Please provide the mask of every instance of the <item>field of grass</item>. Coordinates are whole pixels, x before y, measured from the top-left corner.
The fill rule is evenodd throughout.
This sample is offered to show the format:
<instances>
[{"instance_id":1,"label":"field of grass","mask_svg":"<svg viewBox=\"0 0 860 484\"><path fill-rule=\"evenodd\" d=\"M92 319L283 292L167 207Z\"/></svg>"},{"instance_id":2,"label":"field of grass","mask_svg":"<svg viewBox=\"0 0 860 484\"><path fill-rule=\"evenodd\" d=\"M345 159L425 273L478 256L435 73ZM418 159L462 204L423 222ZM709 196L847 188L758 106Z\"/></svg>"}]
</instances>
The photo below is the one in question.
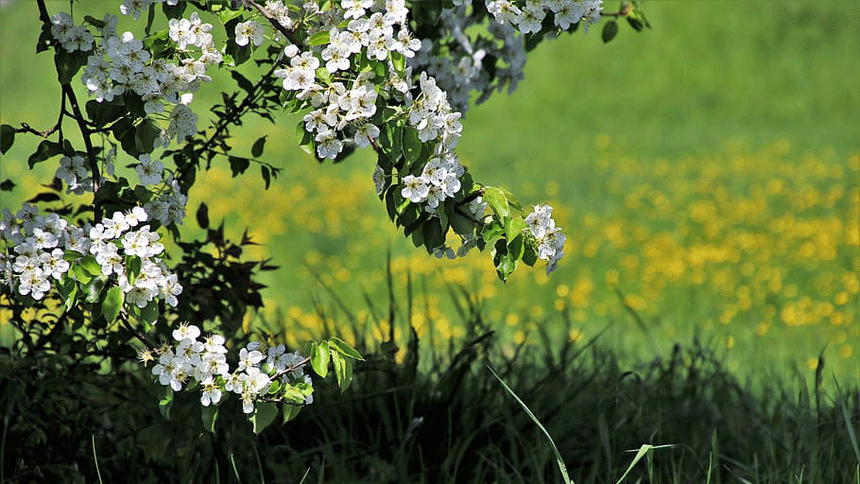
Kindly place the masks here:
<instances>
[{"instance_id":1,"label":"field of grass","mask_svg":"<svg viewBox=\"0 0 860 484\"><path fill-rule=\"evenodd\" d=\"M432 318L437 336L462 336L448 303L446 284L461 284L482 298L492 321L498 321L508 352L524 340L536 342L539 325L558 341L587 339L603 331L600 344L620 350L633 360L648 359L696 336L718 349L730 369L747 376L764 369L812 375L820 354L840 382L860 381L860 151L860 126L855 119L860 110L860 12L838 2L717 2L657 1L643 4L654 28L638 34L625 27L617 39L604 47L597 31L565 37L543 44L528 61L526 79L512 96L499 94L468 113L459 151L477 180L509 187L525 205L548 202L556 207L556 218L568 235L567 256L552 276L522 268L506 286L498 281L485 253L454 261L430 259L399 236L371 191L372 157L366 152L342 165L318 165L295 147L292 119L276 126L252 121L238 132L237 146L247 146L262 134L269 134L268 159L286 170L266 193L254 175L232 180L227 166L216 166L192 191L189 212L205 200L214 219L225 217L234 238L247 226L260 243L256 256L273 258L284 269L266 275L267 327L280 320L296 339L321 329L311 297L321 291L314 273L350 304L363 308L362 293L385 295L385 265L388 252L398 286L412 273L425 310L411 321L423 337ZM31 61L33 9L31 2L17 2L0 13L0 122L48 126L56 118L50 55ZM13 207L43 179L25 172L26 143L18 143L2 160L0 177L22 182L12 197L4 193L2 207ZM384 330L365 310L368 333ZM560 313L568 314L574 327L562 330ZM87 2L100 9L110 2Z\"/></svg>"}]
</instances>

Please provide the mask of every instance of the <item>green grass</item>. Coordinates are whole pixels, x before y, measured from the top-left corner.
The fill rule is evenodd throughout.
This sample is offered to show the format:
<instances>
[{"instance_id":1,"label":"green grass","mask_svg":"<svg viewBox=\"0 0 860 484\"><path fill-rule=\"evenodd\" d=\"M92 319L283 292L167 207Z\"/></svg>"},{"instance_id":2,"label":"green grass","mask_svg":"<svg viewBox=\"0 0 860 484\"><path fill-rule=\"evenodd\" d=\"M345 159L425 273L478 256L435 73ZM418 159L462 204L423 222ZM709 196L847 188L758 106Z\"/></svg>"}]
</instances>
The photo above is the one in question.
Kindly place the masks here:
<instances>
[{"instance_id":1,"label":"green grass","mask_svg":"<svg viewBox=\"0 0 860 484\"><path fill-rule=\"evenodd\" d=\"M783 286L796 288L761 297L750 309L740 310L725 325L719 318L738 302L711 289L677 283L635 309L643 325L626 311L606 280L612 269L620 273L617 284L625 296L639 296L668 277L645 278L644 268L661 266L662 258L641 259L639 268L623 270L624 257L637 255L662 234L682 245L705 240L705 223L685 230L691 204L708 194L687 188L711 176L708 171L724 165L714 182L725 187L729 201L744 200L774 179L790 187L780 195L768 195L766 218L728 224L730 236L741 229L779 239L767 219L795 215L798 222L824 223L829 215L846 224L858 203L850 192L857 187L857 173L848 166L857 151L860 129L855 118L860 109L860 63L860 12L839 2L728 2L654 1L643 4L654 28L639 34L625 27L609 45L602 45L599 33L567 35L539 46L528 61L525 81L513 96L499 95L469 111L459 152L477 179L511 188L527 204L551 201L563 215L570 241L567 260L550 280L525 269L506 287L495 281L486 255L465 262L429 261L405 241L387 221L369 186L372 156L365 152L344 165L317 165L295 147L292 121L276 126L251 120L238 134L237 146L246 148L263 133L269 133L269 159L287 170L268 193L260 193L261 182L252 175L238 185L213 174L192 191L189 212L201 201L209 202L213 218L226 216L236 238L247 225L267 246L257 253L273 256L284 269L266 276L268 304L288 312L296 306L301 317L313 312L307 301L320 290L311 272L318 273L351 304L359 304L364 290L376 298L383 294L383 265L388 251L418 275L427 275L428 299L441 301L435 310L450 313L439 278L465 283L485 297L498 322L510 314L534 323L495 327L511 347L511 338L548 326L559 299L577 316L569 295L581 279L594 285L583 320L575 320L576 329L588 338L609 326L603 341L627 351L633 362L669 352L675 342L699 336L723 348L730 368L745 375L778 368L781 375L813 373L807 366L824 350L827 367L843 380L859 378L858 349L846 358L840 351L860 336L856 293L843 309L846 321L838 326L827 321L805 326L784 325L780 312L804 297L833 304L841 277L857 270L858 247L837 240L838 257L811 269L788 253L756 264L784 272ZM55 119L57 96L50 55L31 56L35 39L33 2L18 2L0 12L0 122L46 127ZM3 157L0 178L12 177L28 190L44 179L26 174L22 164L36 140L25 140ZM837 204L801 210L792 205L806 184L821 195L836 184L845 189ZM647 234L622 248L613 247L605 231L615 222L627 233L641 227ZM709 268L708 278L723 270L737 277L738 265L724 262ZM116 2L88 2L77 9L116 10ZM199 93L200 107L224 84L217 81ZM27 193L3 194L2 207L15 207ZM672 201L662 213L651 205L660 192ZM590 241L600 245L595 257L583 257L583 249ZM720 221L737 206L716 204ZM837 283L820 285L814 276L830 273ZM639 206L626 207L626 196L638 193ZM826 176L807 176L819 165L829 170ZM759 323L770 321L766 335L757 335ZM66 2L49 2L51 11L67 8ZM739 275L733 284L758 288ZM558 342L567 339L558 327L551 327ZM596 226L587 226L588 214L598 219ZM307 193L292 197L299 186Z\"/></svg>"},{"instance_id":2,"label":"green grass","mask_svg":"<svg viewBox=\"0 0 860 484\"><path fill-rule=\"evenodd\" d=\"M19 359L0 350L0 403L9 432L2 461L7 482L25 482L38 476L57 482L117 482L299 482L366 483L563 483L556 458L544 433L486 368L488 362L548 431L573 483L724 483L854 483L860 464L856 433L860 420L860 396L854 384L830 394L802 385L789 388L783 379L771 379L755 391L738 381L709 347L696 341L629 368L598 340L558 345L548 339L539 347L520 346L511 356L502 352L491 328L503 322L491 319L472 295L454 290L454 304L462 310L456 322L470 331L462 343L445 348L412 336L401 352L394 343L362 338L355 343L367 360L357 365L352 387L343 395L331 381L316 382L315 402L283 427L276 422L256 437L235 396L221 403L214 434L202 429L198 393L177 393L169 420L159 415L157 387L148 371L121 364L110 376L99 375L90 365L41 354ZM405 332L412 315L423 310L419 301L394 307L392 325ZM345 322L333 330L362 327L364 321L348 316L327 298L325 316ZM388 313L384 303L372 309ZM570 325L562 317L555 324Z\"/></svg>"}]
</instances>

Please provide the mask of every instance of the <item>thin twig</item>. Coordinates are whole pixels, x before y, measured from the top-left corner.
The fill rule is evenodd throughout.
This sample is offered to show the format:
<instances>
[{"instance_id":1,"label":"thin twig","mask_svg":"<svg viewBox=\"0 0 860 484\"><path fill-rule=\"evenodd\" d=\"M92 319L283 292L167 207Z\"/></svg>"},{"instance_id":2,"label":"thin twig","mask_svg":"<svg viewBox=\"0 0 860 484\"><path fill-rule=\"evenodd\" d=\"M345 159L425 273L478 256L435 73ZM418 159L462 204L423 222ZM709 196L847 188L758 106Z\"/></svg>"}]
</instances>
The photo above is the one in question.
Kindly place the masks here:
<instances>
[{"instance_id":1,"label":"thin twig","mask_svg":"<svg viewBox=\"0 0 860 484\"><path fill-rule=\"evenodd\" d=\"M286 28L264 8L258 4L253 0L242 0L243 5L247 7L251 6L260 12L270 23L274 28L280 32L293 44L299 44L294 35L294 31Z\"/></svg>"},{"instance_id":2,"label":"thin twig","mask_svg":"<svg viewBox=\"0 0 860 484\"><path fill-rule=\"evenodd\" d=\"M274 375L270 380L276 380L291 372L295 371L310 362L310 357L305 357L299 362Z\"/></svg>"}]
</instances>

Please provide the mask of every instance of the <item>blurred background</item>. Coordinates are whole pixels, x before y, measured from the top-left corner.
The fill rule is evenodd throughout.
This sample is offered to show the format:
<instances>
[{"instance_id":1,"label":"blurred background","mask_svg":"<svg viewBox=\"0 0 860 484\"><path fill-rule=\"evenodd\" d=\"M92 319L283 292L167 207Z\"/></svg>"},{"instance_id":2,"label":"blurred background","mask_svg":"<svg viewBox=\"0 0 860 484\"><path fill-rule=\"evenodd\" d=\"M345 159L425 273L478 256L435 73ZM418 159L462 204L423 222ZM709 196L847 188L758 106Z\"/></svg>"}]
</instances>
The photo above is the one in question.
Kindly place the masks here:
<instances>
[{"instance_id":1,"label":"blurred background","mask_svg":"<svg viewBox=\"0 0 860 484\"><path fill-rule=\"evenodd\" d=\"M438 260L411 246L389 221L370 180L375 160L370 152L360 153L341 164L319 163L299 149L294 136L296 119L285 116L275 125L254 118L233 132L238 153L249 153L252 142L267 133L266 160L285 169L267 191L254 169L234 180L225 160L200 176L190 195L184 237L195 237L194 210L205 201L213 221L225 220L227 237L239 239L245 227L260 246L253 248L253 258L270 258L282 269L264 274L266 311L248 318L248 328L288 332L291 341L300 341L322 330L316 305L324 293L319 278L366 322L366 333L381 335L384 328L366 309L365 296L387 299L386 262L390 254L395 287L400 290L410 274L420 308L411 322L422 337L432 328L437 340L464 336L450 305L449 287L462 286L481 299L506 348L537 342L539 328L558 340L586 341L602 332L597 343L616 350L630 361L644 361L697 337L716 350L741 378L763 370L812 375L821 354L826 360L825 374L841 381L860 381L860 123L860 10L840 1L735 2L662 0L641 2L653 28L639 33L624 25L615 40L603 46L599 28L564 36L540 45L528 58L525 80L511 97L500 93L468 112L458 152L476 180L509 188L525 206L548 202L567 235L566 256L549 278L542 268L520 268L506 285L497 279L488 254L475 253L456 261ZM60 98L50 54L32 55L38 34L35 1L0 1L0 122L46 129L54 123ZM38 140L21 136L0 163L0 178L16 182L16 191L0 193L3 208L16 209L57 169L48 162L29 172L26 159ZM206 125L206 109L229 83L217 75L195 95L200 129ZM118 2L88 1L76 4L76 21L85 13L118 12ZM70 10L68 1L48 1L51 13ZM559 330L562 313L574 327ZM12 338L8 324L0 332Z\"/></svg>"}]
</instances>

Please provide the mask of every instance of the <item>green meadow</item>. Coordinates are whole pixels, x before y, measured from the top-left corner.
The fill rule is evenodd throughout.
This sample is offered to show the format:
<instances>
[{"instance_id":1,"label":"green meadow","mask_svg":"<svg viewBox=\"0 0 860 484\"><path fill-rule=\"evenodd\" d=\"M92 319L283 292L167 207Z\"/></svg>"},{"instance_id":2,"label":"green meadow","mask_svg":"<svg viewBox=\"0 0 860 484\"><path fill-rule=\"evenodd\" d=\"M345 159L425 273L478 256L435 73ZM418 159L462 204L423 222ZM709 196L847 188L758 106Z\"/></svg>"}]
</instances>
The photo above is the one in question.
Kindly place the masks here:
<instances>
[{"instance_id":1,"label":"green meadow","mask_svg":"<svg viewBox=\"0 0 860 484\"><path fill-rule=\"evenodd\" d=\"M455 322L448 288L460 285L481 300L508 350L538 342L541 330L557 341L585 341L600 333L599 344L618 350L628 364L667 354L675 343L689 344L696 336L716 350L730 369L745 377L761 370L810 377L823 355L826 372L849 384L860 378L860 195L858 191L860 124L860 12L840 2L772 2L652 1L643 4L653 28L638 34L624 24L617 38L604 46L598 28L546 42L529 56L525 79L514 94L499 93L467 113L459 154L476 179L508 188L526 205L549 202L568 237L566 257L548 278L542 268L521 268L506 285L497 280L487 254L472 254L460 261L437 260L412 247L387 219L369 181L374 161L370 153L360 153L341 165L319 164L299 150L293 133L296 120L285 117L275 125L254 119L235 131L234 145L246 151L261 134L268 134L266 160L285 169L267 192L254 170L234 180L226 163L216 163L190 195L188 226L199 203L207 203L212 219L225 218L228 236L238 238L246 227L258 243L250 256L270 258L283 269L265 275L267 309L249 320L249 326L287 332L294 342L323 330L316 306L328 294L321 282L350 306L363 307L365 294L374 299L385 296L385 265L390 258L395 285L402 288L411 277L422 309L411 320L421 337L431 330L447 339L466 334ZM14 2L0 10L0 122L46 127L55 120L56 101L50 55L33 56L35 11L33 2ZM52 170L44 165L35 174L26 170L27 143L19 143L2 159L2 176L20 184L12 194L3 194L3 207L16 207ZM357 310L364 335L383 335L386 327L367 310ZM197 94L197 106L205 106L227 82L217 77ZM103 11L108 2L87 2L75 7ZM68 7L65 2L48 2L56 10ZM560 324L562 316L573 322L569 329Z\"/></svg>"}]
</instances>

